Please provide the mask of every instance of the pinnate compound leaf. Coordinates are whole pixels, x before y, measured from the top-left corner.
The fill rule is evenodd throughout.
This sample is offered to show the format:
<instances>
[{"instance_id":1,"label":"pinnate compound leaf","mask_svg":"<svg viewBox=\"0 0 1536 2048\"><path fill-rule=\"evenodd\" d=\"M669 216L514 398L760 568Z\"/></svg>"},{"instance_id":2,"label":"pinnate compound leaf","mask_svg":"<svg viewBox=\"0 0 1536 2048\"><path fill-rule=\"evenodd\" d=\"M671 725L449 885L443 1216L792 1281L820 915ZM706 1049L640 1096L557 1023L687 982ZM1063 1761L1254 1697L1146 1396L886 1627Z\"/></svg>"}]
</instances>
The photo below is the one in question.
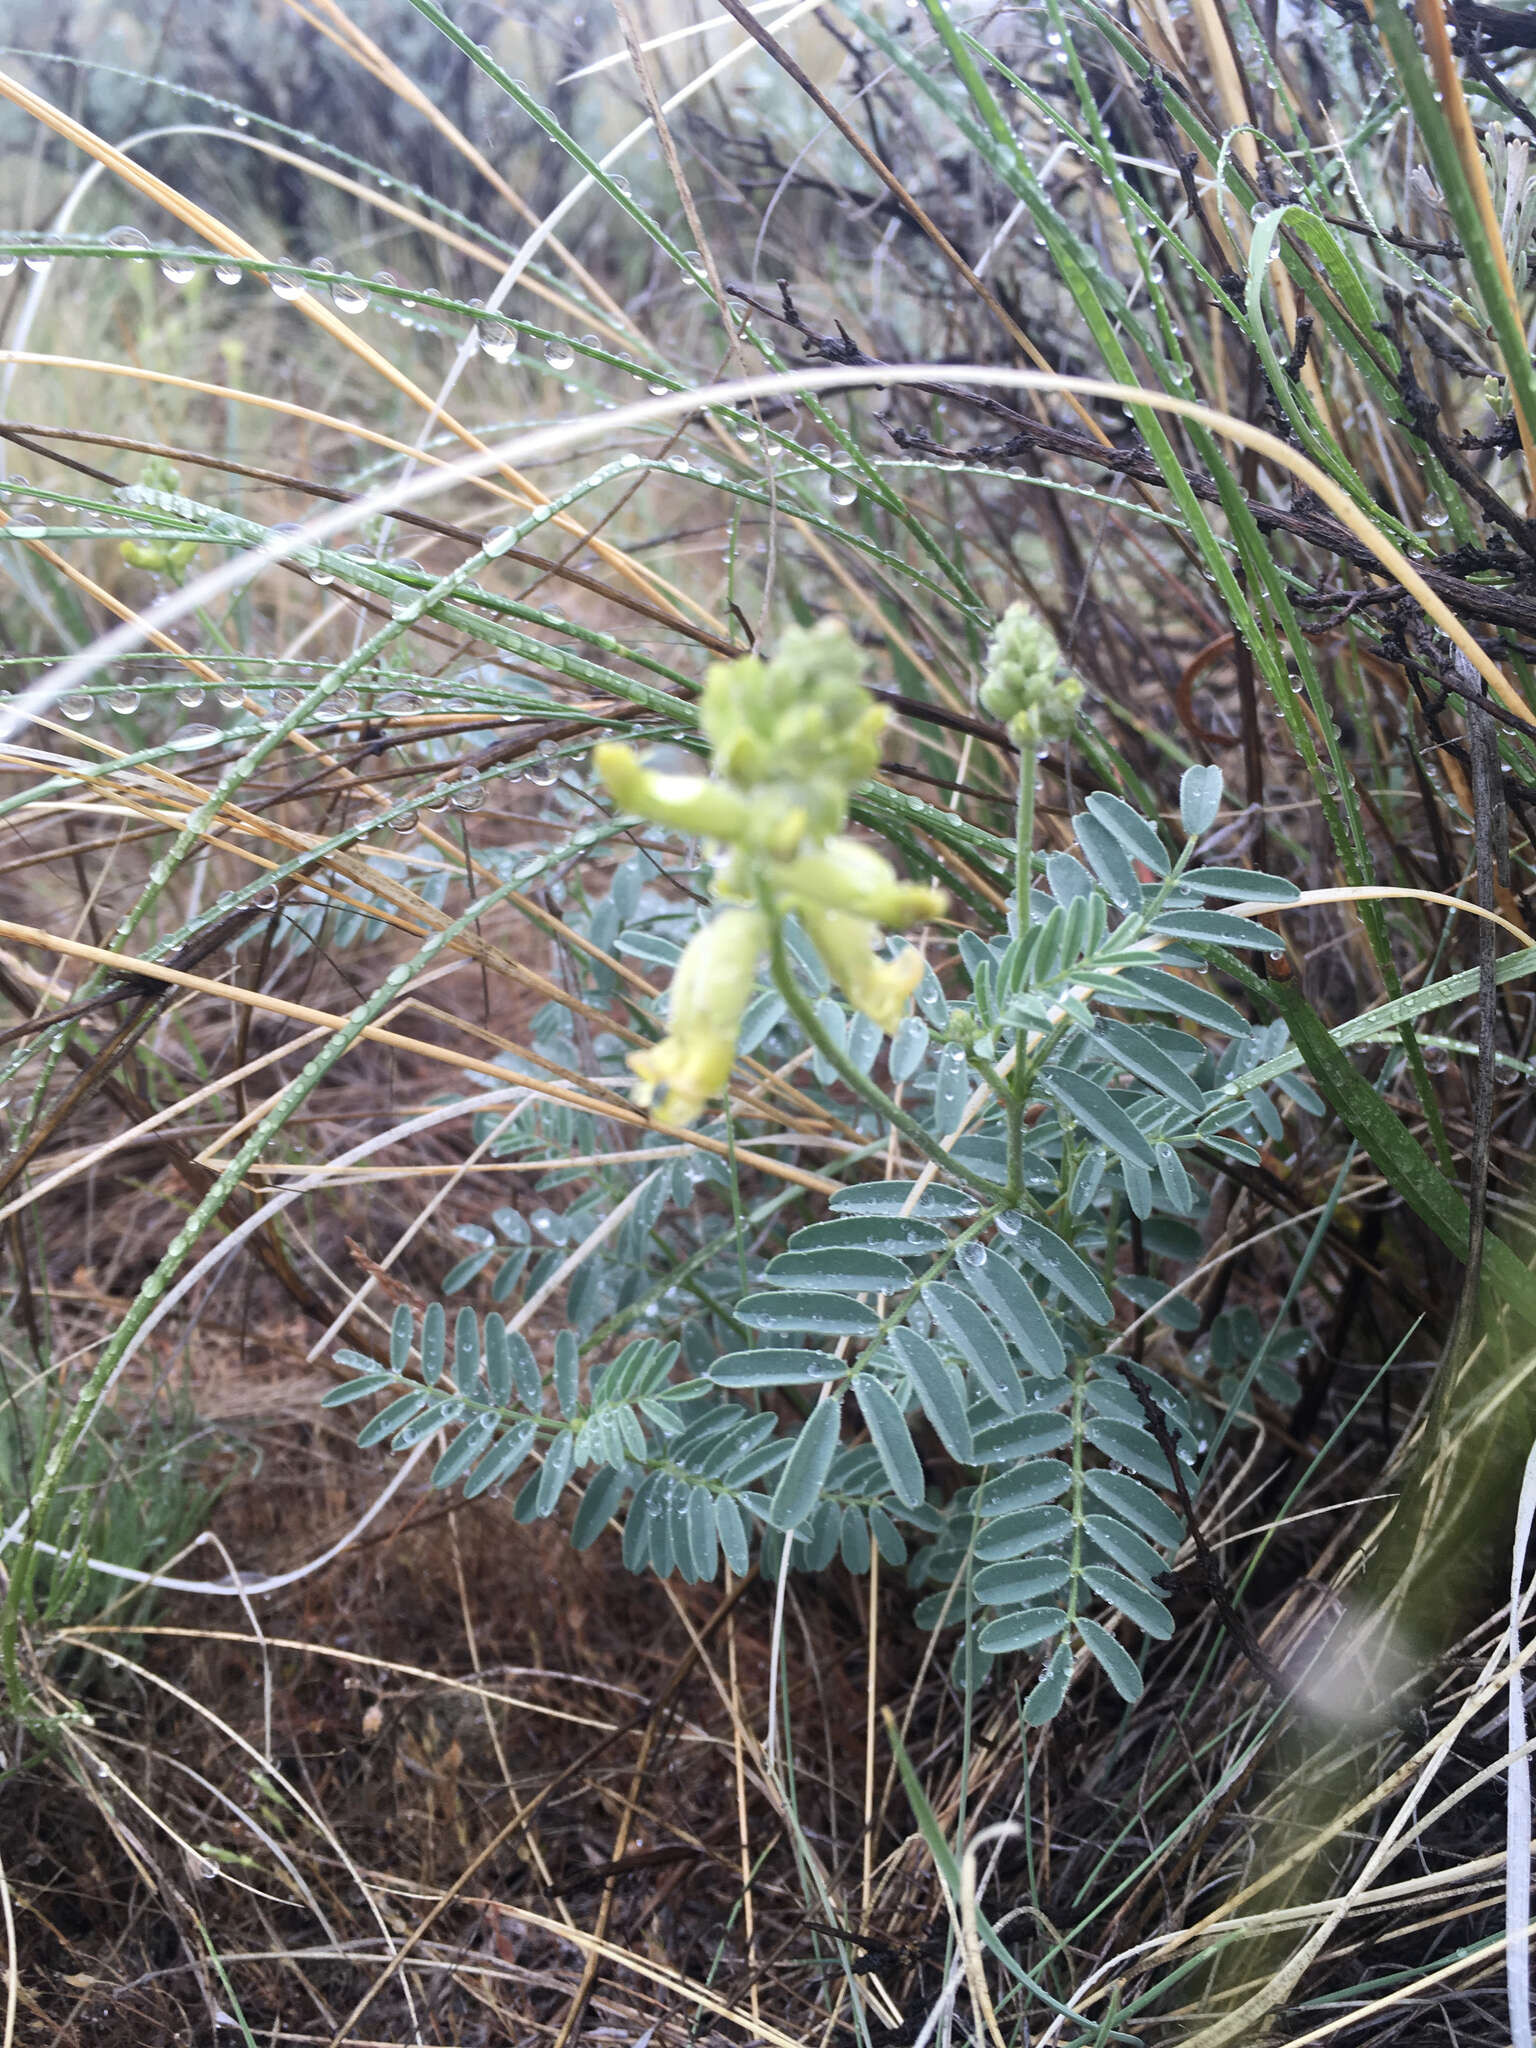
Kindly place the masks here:
<instances>
[{"instance_id":1,"label":"pinnate compound leaf","mask_svg":"<svg viewBox=\"0 0 1536 2048\"><path fill-rule=\"evenodd\" d=\"M1062 1461L1048 1458L1024 1462L986 1482L977 1495L977 1511L990 1518L1038 1506L1057 1499L1071 1483L1071 1468Z\"/></svg>"},{"instance_id":2,"label":"pinnate compound leaf","mask_svg":"<svg viewBox=\"0 0 1536 2048\"><path fill-rule=\"evenodd\" d=\"M769 1507L768 1519L772 1527L786 1533L799 1528L817 1509L832 1460L837 1450L841 1417L841 1396L824 1395L803 1426L781 1474Z\"/></svg>"},{"instance_id":3,"label":"pinnate compound leaf","mask_svg":"<svg viewBox=\"0 0 1536 2048\"><path fill-rule=\"evenodd\" d=\"M1114 1154L1130 1160L1150 1173L1156 1167L1155 1155L1140 1129L1102 1086L1082 1075L1053 1065L1041 1077L1048 1093Z\"/></svg>"},{"instance_id":4,"label":"pinnate compound leaf","mask_svg":"<svg viewBox=\"0 0 1536 2048\"><path fill-rule=\"evenodd\" d=\"M1228 912L1177 908L1169 908L1160 913L1149 928L1157 933L1203 944L1212 944L1237 949L1253 949L1273 954L1284 952L1284 940L1255 921Z\"/></svg>"},{"instance_id":5,"label":"pinnate compound leaf","mask_svg":"<svg viewBox=\"0 0 1536 2048\"><path fill-rule=\"evenodd\" d=\"M983 1627L977 1639L978 1647L988 1654L997 1655L1036 1648L1041 1642L1057 1637L1068 1624L1068 1617L1062 1608L1044 1607L1003 1614Z\"/></svg>"},{"instance_id":6,"label":"pinnate compound leaf","mask_svg":"<svg viewBox=\"0 0 1536 2048\"><path fill-rule=\"evenodd\" d=\"M1205 1095L1176 1062L1150 1039L1147 1033L1132 1026L1102 1019L1096 1033L1096 1040L1114 1062L1197 1116L1203 1115L1206 1108Z\"/></svg>"},{"instance_id":7,"label":"pinnate compound leaf","mask_svg":"<svg viewBox=\"0 0 1536 2048\"><path fill-rule=\"evenodd\" d=\"M856 1398L889 1484L904 1506L917 1506L924 1498L924 1474L902 1410L888 1389L868 1372L857 1374L853 1383Z\"/></svg>"},{"instance_id":8,"label":"pinnate compound leaf","mask_svg":"<svg viewBox=\"0 0 1536 2048\"><path fill-rule=\"evenodd\" d=\"M490 1448L466 1481L463 1491L466 1499L474 1498L506 1480L524 1460L533 1446L537 1433L536 1425L530 1420L518 1423Z\"/></svg>"},{"instance_id":9,"label":"pinnate compound leaf","mask_svg":"<svg viewBox=\"0 0 1536 2048\"><path fill-rule=\"evenodd\" d=\"M332 1409L347 1405L397 1385L397 1375L391 1371L375 1370L328 1390L322 1397L320 1406ZM339 1354L340 1362L349 1363L349 1358Z\"/></svg>"},{"instance_id":10,"label":"pinnate compound leaf","mask_svg":"<svg viewBox=\"0 0 1536 2048\"><path fill-rule=\"evenodd\" d=\"M837 1376L845 1369L839 1360L824 1352L786 1347L765 1347L725 1354L712 1361L708 1369L710 1379L717 1385L733 1387L755 1387L818 1383Z\"/></svg>"},{"instance_id":11,"label":"pinnate compound leaf","mask_svg":"<svg viewBox=\"0 0 1536 2048\"><path fill-rule=\"evenodd\" d=\"M902 1291L912 1283L908 1269L889 1253L822 1246L807 1250L793 1249L771 1260L764 1276L774 1287L823 1289L864 1294L884 1294Z\"/></svg>"},{"instance_id":12,"label":"pinnate compound leaf","mask_svg":"<svg viewBox=\"0 0 1536 2048\"><path fill-rule=\"evenodd\" d=\"M1089 1565L1084 1567L1082 1577L1085 1583L1110 1606L1116 1608L1148 1635L1158 1640L1166 1640L1173 1632L1173 1619L1163 1602L1134 1579L1109 1567Z\"/></svg>"},{"instance_id":13,"label":"pinnate compound leaf","mask_svg":"<svg viewBox=\"0 0 1536 2048\"><path fill-rule=\"evenodd\" d=\"M589 1547L609 1523L622 1501L628 1486L624 1470L605 1465L597 1471L588 1485L573 1522L571 1544L579 1551Z\"/></svg>"},{"instance_id":14,"label":"pinnate compound leaf","mask_svg":"<svg viewBox=\"0 0 1536 2048\"><path fill-rule=\"evenodd\" d=\"M1053 1720L1063 1704L1072 1673L1073 1659L1069 1644L1064 1639L1055 1649L1025 1701L1021 1718L1028 1727L1043 1727Z\"/></svg>"},{"instance_id":15,"label":"pinnate compound leaf","mask_svg":"<svg viewBox=\"0 0 1536 2048\"><path fill-rule=\"evenodd\" d=\"M421 1390L414 1390L398 1397L367 1422L359 1432L358 1443L360 1448L367 1448L383 1441L429 1406L429 1396Z\"/></svg>"},{"instance_id":16,"label":"pinnate compound leaf","mask_svg":"<svg viewBox=\"0 0 1536 2048\"><path fill-rule=\"evenodd\" d=\"M1223 793L1223 772L1215 765L1195 765L1185 771L1180 782L1180 812L1184 830L1191 839L1198 838L1213 825L1220 811Z\"/></svg>"},{"instance_id":17,"label":"pinnate compound leaf","mask_svg":"<svg viewBox=\"0 0 1536 2048\"><path fill-rule=\"evenodd\" d=\"M816 1336L871 1336L879 1332L879 1318L871 1307L833 1292L800 1291L754 1293L743 1298L736 1306L736 1318L749 1328L773 1335L804 1334Z\"/></svg>"},{"instance_id":18,"label":"pinnate compound leaf","mask_svg":"<svg viewBox=\"0 0 1536 2048\"><path fill-rule=\"evenodd\" d=\"M1079 1254L1049 1227L1032 1219L1019 1218L1012 1243L1037 1273L1094 1322L1107 1325L1115 1319L1111 1300L1097 1276Z\"/></svg>"},{"instance_id":19,"label":"pinnate compound leaf","mask_svg":"<svg viewBox=\"0 0 1536 2048\"><path fill-rule=\"evenodd\" d=\"M430 1484L435 1489L444 1489L456 1482L477 1461L496 1432L497 1416L487 1414L476 1418L468 1423L438 1459L431 1475Z\"/></svg>"},{"instance_id":20,"label":"pinnate compound leaf","mask_svg":"<svg viewBox=\"0 0 1536 2048\"><path fill-rule=\"evenodd\" d=\"M1000 1335L980 1307L965 1293L948 1283L934 1282L924 1290L923 1299L943 1334L968 1361L995 1402L1007 1412L1018 1414L1025 1407L1024 1386Z\"/></svg>"},{"instance_id":21,"label":"pinnate compound leaf","mask_svg":"<svg viewBox=\"0 0 1536 2048\"><path fill-rule=\"evenodd\" d=\"M568 1431L562 1431L550 1445L539 1473L533 1518L541 1519L553 1512L574 1467L574 1435Z\"/></svg>"},{"instance_id":22,"label":"pinnate compound leaf","mask_svg":"<svg viewBox=\"0 0 1536 2048\"><path fill-rule=\"evenodd\" d=\"M1026 1606L1046 1598L1066 1584L1071 1576L1070 1569L1064 1560L1052 1556L1006 1561L984 1567L975 1573L972 1584L975 1597L988 1606Z\"/></svg>"},{"instance_id":23,"label":"pinnate compound leaf","mask_svg":"<svg viewBox=\"0 0 1536 2048\"><path fill-rule=\"evenodd\" d=\"M1082 1517L1083 1532L1113 1563L1150 1588L1169 1569L1168 1562L1132 1528L1110 1516L1090 1513Z\"/></svg>"},{"instance_id":24,"label":"pinnate compound leaf","mask_svg":"<svg viewBox=\"0 0 1536 2048\"><path fill-rule=\"evenodd\" d=\"M1088 1442L1119 1464L1153 1482L1167 1482L1170 1476L1168 1460L1149 1433L1133 1424L1109 1417L1090 1416L1084 1424L1084 1434Z\"/></svg>"},{"instance_id":25,"label":"pinnate compound leaf","mask_svg":"<svg viewBox=\"0 0 1536 2048\"><path fill-rule=\"evenodd\" d=\"M1116 905L1127 912L1138 909L1141 903L1141 888L1130 859L1116 834L1091 812L1077 814L1072 822L1074 833L1089 865Z\"/></svg>"},{"instance_id":26,"label":"pinnate compound leaf","mask_svg":"<svg viewBox=\"0 0 1536 2048\"><path fill-rule=\"evenodd\" d=\"M1117 840L1130 857L1142 861L1158 878L1167 874L1169 866L1169 856L1159 834L1150 822L1122 799L1108 792L1098 790L1086 798L1086 808Z\"/></svg>"},{"instance_id":27,"label":"pinnate compound leaf","mask_svg":"<svg viewBox=\"0 0 1536 2048\"><path fill-rule=\"evenodd\" d=\"M1181 878L1181 885L1205 895L1218 896L1236 900L1260 901L1279 904L1293 902L1300 894L1297 885L1283 878L1241 868L1211 866L1187 869Z\"/></svg>"},{"instance_id":28,"label":"pinnate compound leaf","mask_svg":"<svg viewBox=\"0 0 1536 2048\"><path fill-rule=\"evenodd\" d=\"M1181 1517L1146 1485L1126 1474L1098 1468L1084 1471L1085 1486L1123 1519L1131 1523L1154 1542L1176 1550L1186 1533ZM1167 1462L1164 1458L1160 1477L1165 1483L1168 1476Z\"/></svg>"},{"instance_id":29,"label":"pinnate compound leaf","mask_svg":"<svg viewBox=\"0 0 1536 2048\"><path fill-rule=\"evenodd\" d=\"M1052 1506L1041 1506L1002 1516L983 1526L975 1545L975 1557L982 1562L994 1562L1025 1555L1066 1539L1072 1530L1071 1516L1063 1509Z\"/></svg>"},{"instance_id":30,"label":"pinnate compound leaf","mask_svg":"<svg viewBox=\"0 0 1536 2048\"><path fill-rule=\"evenodd\" d=\"M1083 1643L1103 1670L1118 1694L1128 1704L1135 1704L1143 1690L1143 1680L1135 1661L1110 1632L1099 1624L1087 1619L1080 1619L1076 1625Z\"/></svg>"},{"instance_id":31,"label":"pinnate compound leaf","mask_svg":"<svg viewBox=\"0 0 1536 2048\"><path fill-rule=\"evenodd\" d=\"M390 1365L397 1374L402 1374L407 1370L414 1338L414 1317L408 1304L402 1302L396 1308L392 1319L390 1339Z\"/></svg>"},{"instance_id":32,"label":"pinnate compound leaf","mask_svg":"<svg viewBox=\"0 0 1536 2048\"><path fill-rule=\"evenodd\" d=\"M446 1314L441 1302L432 1302L424 1312L420 1348L422 1379L428 1386L435 1385L442 1371L446 1347Z\"/></svg>"},{"instance_id":33,"label":"pinnate compound leaf","mask_svg":"<svg viewBox=\"0 0 1536 2048\"><path fill-rule=\"evenodd\" d=\"M995 1251L988 1251L965 1268L967 1280L995 1314L1002 1327L1031 1368L1046 1378L1057 1379L1065 1372L1066 1356L1064 1346L1024 1276Z\"/></svg>"},{"instance_id":34,"label":"pinnate compound leaf","mask_svg":"<svg viewBox=\"0 0 1536 2048\"><path fill-rule=\"evenodd\" d=\"M973 1444L966 1404L963 1374L943 1360L938 1352L921 1336L907 1328L897 1328L890 1337L890 1349L905 1370L919 1403L947 1452L961 1464L973 1463Z\"/></svg>"}]
</instances>

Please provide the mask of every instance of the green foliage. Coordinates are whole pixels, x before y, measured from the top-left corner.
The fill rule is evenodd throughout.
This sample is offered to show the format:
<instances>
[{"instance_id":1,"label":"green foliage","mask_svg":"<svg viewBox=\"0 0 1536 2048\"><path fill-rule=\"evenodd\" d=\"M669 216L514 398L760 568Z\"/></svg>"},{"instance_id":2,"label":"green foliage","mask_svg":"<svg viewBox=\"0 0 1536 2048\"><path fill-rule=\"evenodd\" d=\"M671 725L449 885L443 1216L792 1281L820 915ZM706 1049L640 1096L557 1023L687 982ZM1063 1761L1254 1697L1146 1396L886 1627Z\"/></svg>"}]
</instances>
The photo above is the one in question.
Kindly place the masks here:
<instances>
[{"instance_id":1,"label":"green foliage","mask_svg":"<svg viewBox=\"0 0 1536 2048\"><path fill-rule=\"evenodd\" d=\"M576 1496L573 1538L584 1546L621 1515L625 1563L697 1582L761 1554L766 1570L867 1561L873 1544L923 1591L918 1618L966 1628L982 1661L1025 1650L1042 1660L1029 1717L1046 1720L1061 1706L1064 1660L1085 1649L1128 1699L1140 1689L1135 1660L1093 1615L1115 1614L1156 1639L1173 1627L1159 1588L1183 1529L1165 1500L1174 1458L1192 1489L1212 1416L1157 1373L1113 1355L1117 1292L1179 1328L1186 1310L1173 1276L1200 1242L1184 1220L1203 1210L1206 1148L1252 1162L1280 1125L1269 1096L1242 1077L1283 1050L1284 1030L1251 1031L1208 983L1227 946L1273 950L1270 931L1211 902L1283 903L1295 892L1270 878L1193 864L1194 838L1173 858L1154 824L1121 799L1099 793L1075 822L1082 861L1051 855L1025 930L961 940L965 998L920 990L924 1019L891 1054L919 1138L945 1176L929 1183L856 1180L831 1197L827 1217L740 1243L721 1271L710 1258L708 1219L697 1222L697 1305L672 1338L610 1339L633 1309L673 1176L635 1168L636 1211L623 1236L584 1261L546 1367L512 1320L460 1310L397 1311L388 1365L349 1350L339 1356L357 1376L327 1397L331 1406L385 1396L358 1440L400 1451L441 1436L432 1483L474 1495L506 1486L532 1461L515 1501L518 1519L544 1518ZM888 1135L887 1097L849 1050L860 1021L824 994L814 1010L819 1035L862 1080L858 1120L873 1152ZM778 1058L814 994L800 954L776 982ZM1146 1241L1175 1249L1166 1272L1122 1274L1116 1252L1132 1218ZM460 1292L502 1256L491 1233L444 1278L444 1293ZM494 1294L540 1285L522 1245L498 1265ZM1196 826L1211 815L1220 787L1191 770L1183 810ZM1220 1050L1162 1018L1200 1013L1229 1035ZM567 1211L558 1234L577 1243L602 1206ZM979 1080L985 1098L960 1137L955 1107ZM1213 1336L1225 1367L1237 1339ZM1268 1392L1282 1356L1270 1347Z\"/></svg>"}]
</instances>

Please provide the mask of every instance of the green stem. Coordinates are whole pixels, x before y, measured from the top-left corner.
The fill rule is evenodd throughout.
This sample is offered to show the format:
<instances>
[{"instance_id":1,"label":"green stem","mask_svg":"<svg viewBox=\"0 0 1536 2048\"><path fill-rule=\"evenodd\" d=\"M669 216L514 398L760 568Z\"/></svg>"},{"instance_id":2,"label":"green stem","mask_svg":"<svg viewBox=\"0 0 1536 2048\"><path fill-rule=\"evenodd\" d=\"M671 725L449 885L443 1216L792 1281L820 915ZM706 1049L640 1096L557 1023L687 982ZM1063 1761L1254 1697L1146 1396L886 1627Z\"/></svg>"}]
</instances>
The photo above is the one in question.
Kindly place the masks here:
<instances>
[{"instance_id":1,"label":"green stem","mask_svg":"<svg viewBox=\"0 0 1536 2048\"><path fill-rule=\"evenodd\" d=\"M1015 873L1016 935L1022 937L1031 923L1030 897L1032 882L1032 863L1037 767L1030 733L1020 737L1019 779L1017 809Z\"/></svg>"},{"instance_id":2,"label":"green stem","mask_svg":"<svg viewBox=\"0 0 1536 2048\"><path fill-rule=\"evenodd\" d=\"M930 1134L847 1057L825 1032L796 980L783 941L782 918L770 905L770 964L773 983L812 1046L864 1103L886 1123L895 1127L928 1159L988 1201L1008 1200L1007 1190L971 1171L950 1156Z\"/></svg>"}]
</instances>

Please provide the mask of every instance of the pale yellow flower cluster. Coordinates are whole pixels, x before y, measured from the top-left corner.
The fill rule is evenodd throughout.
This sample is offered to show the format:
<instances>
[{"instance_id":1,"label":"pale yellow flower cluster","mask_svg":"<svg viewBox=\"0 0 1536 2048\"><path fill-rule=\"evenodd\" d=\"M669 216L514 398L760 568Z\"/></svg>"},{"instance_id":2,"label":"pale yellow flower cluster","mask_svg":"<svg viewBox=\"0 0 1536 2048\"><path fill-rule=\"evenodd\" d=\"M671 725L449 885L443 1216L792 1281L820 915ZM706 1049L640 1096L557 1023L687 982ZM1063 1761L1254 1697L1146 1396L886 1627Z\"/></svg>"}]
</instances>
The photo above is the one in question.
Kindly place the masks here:
<instances>
[{"instance_id":1,"label":"pale yellow flower cluster","mask_svg":"<svg viewBox=\"0 0 1536 2048\"><path fill-rule=\"evenodd\" d=\"M851 795L877 768L885 713L860 682L861 655L842 625L826 620L813 629L792 629L770 662L751 657L711 668L701 702L700 724L711 745L713 774L707 778L656 773L623 743L607 742L594 749L595 768L619 804L641 816L708 839L717 851L716 897L725 906L692 939L679 962L669 997L669 1035L629 1060L642 1085L639 1097L666 1125L690 1124L726 1087L759 962L771 942L774 919L796 913L832 978L852 1006L890 1034L899 1023L922 976L923 962L911 946L889 961L876 951L883 933L941 913L948 899L940 888L902 881L882 853L842 832Z\"/></svg>"}]
</instances>

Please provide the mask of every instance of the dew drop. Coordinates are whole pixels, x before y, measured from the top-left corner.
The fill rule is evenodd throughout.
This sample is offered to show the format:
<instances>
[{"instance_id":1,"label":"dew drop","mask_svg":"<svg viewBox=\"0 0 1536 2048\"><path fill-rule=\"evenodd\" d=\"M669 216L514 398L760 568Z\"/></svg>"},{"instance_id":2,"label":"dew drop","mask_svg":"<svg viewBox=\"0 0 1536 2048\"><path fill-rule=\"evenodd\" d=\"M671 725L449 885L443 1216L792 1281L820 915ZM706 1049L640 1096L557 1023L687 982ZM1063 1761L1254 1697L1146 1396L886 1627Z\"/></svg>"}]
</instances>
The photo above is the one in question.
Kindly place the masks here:
<instances>
[{"instance_id":1,"label":"dew drop","mask_svg":"<svg viewBox=\"0 0 1536 2048\"><path fill-rule=\"evenodd\" d=\"M269 281L273 292L279 299L290 302L300 297L305 292L305 284L303 279L284 272L273 272Z\"/></svg>"},{"instance_id":2,"label":"dew drop","mask_svg":"<svg viewBox=\"0 0 1536 2048\"><path fill-rule=\"evenodd\" d=\"M622 196L629 196L631 189L629 180L621 174L611 174L610 181L614 189Z\"/></svg>"},{"instance_id":3,"label":"dew drop","mask_svg":"<svg viewBox=\"0 0 1536 2048\"><path fill-rule=\"evenodd\" d=\"M407 810L398 814L392 822L392 829L398 832L408 832L414 830L418 823L418 813L414 810Z\"/></svg>"},{"instance_id":4,"label":"dew drop","mask_svg":"<svg viewBox=\"0 0 1536 2048\"><path fill-rule=\"evenodd\" d=\"M13 251L5 250L0 250L0 279L5 279L14 275L18 267L18 257Z\"/></svg>"},{"instance_id":5,"label":"dew drop","mask_svg":"<svg viewBox=\"0 0 1536 2048\"><path fill-rule=\"evenodd\" d=\"M852 506L858 498L858 486L851 477L839 473L827 478L827 494L833 504L840 507Z\"/></svg>"},{"instance_id":6,"label":"dew drop","mask_svg":"<svg viewBox=\"0 0 1536 2048\"><path fill-rule=\"evenodd\" d=\"M54 259L53 252L48 249L40 249L25 256L23 260L27 269L35 274L44 274L49 270Z\"/></svg>"},{"instance_id":7,"label":"dew drop","mask_svg":"<svg viewBox=\"0 0 1536 2048\"><path fill-rule=\"evenodd\" d=\"M962 1246L957 1255L960 1263L969 1268L976 1269L982 1266L986 1257L985 1249L978 1241L972 1240Z\"/></svg>"},{"instance_id":8,"label":"dew drop","mask_svg":"<svg viewBox=\"0 0 1536 2048\"><path fill-rule=\"evenodd\" d=\"M472 782L464 782L452 790L450 799L453 809L463 812L474 812L482 808L486 801L486 791L482 784Z\"/></svg>"},{"instance_id":9,"label":"dew drop","mask_svg":"<svg viewBox=\"0 0 1536 2048\"><path fill-rule=\"evenodd\" d=\"M133 687L121 684L110 691L107 699L110 709L116 714L129 715L137 709L140 699L139 691Z\"/></svg>"},{"instance_id":10,"label":"dew drop","mask_svg":"<svg viewBox=\"0 0 1536 2048\"><path fill-rule=\"evenodd\" d=\"M250 125L250 117L242 112L238 112L233 115L233 125L238 129L247 129Z\"/></svg>"},{"instance_id":11,"label":"dew drop","mask_svg":"<svg viewBox=\"0 0 1536 2048\"><path fill-rule=\"evenodd\" d=\"M174 751L189 754L205 751L217 744L221 736L217 727L201 723L190 723L181 727L172 734L168 743Z\"/></svg>"},{"instance_id":12,"label":"dew drop","mask_svg":"<svg viewBox=\"0 0 1536 2048\"><path fill-rule=\"evenodd\" d=\"M77 723L83 722L91 717L94 707L94 701L91 695L85 692L70 692L58 699L58 707L63 716Z\"/></svg>"},{"instance_id":13,"label":"dew drop","mask_svg":"<svg viewBox=\"0 0 1536 2048\"><path fill-rule=\"evenodd\" d=\"M546 342L544 349L544 357L549 367L558 372L562 372L572 367L575 360L574 352L565 338L555 337Z\"/></svg>"},{"instance_id":14,"label":"dew drop","mask_svg":"<svg viewBox=\"0 0 1536 2048\"><path fill-rule=\"evenodd\" d=\"M11 513L8 522L10 534L18 538L35 538L46 532L46 523L36 507L27 503L16 507Z\"/></svg>"},{"instance_id":15,"label":"dew drop","mask_svg":"<svg viewBox=\"0 0 1536 2048\"><path fill-rule=\"evenodd\" d=\"M1004 1211L995 1220L995 1227L1000 1234L1009 1238L1017 1237L1022 1228L1023 1220L1016 1211Z\"/></svg>"},{"instance_id":16,"label":"dew drop","mask_svg":"<svg viewBox=\"0 0 1536 2048\"><path fill-rule=\"evenodd\" d=\"M197 267L196 263L188 257L179 254L162 258L159 268L167 281L177 286L185 285L194 277Z\"/></svg>"},{"instance_id":17,"label":"dew drop","mask_svg":"<svg viewBox=\"0 0 1536 2048\"><path fill-rule=\"evenodd\" d=\"M649 395L658 396L667 395L672 391L672 386L663 382L656 381L648 384L647 388Z\"/></svg>"},{"instance_id":18,"label":"dew drop","mask_svg":"<svg viewBox=\"0 0 1536 2048\"><path fill-rule=\"evenodd\" d=\"M482 540L482 551L489 557L498 558L510 550L516 539L516 530L512 525L502 524L489 530Z\"/></svg>"},{"instance_id":19,"label":"dew drop","mask_svg":"<svg viewBox=\"0 0 1536 2048\"><path fill-rule=\"evenodd\" d=\"M111 230L105 238L108 244L113 247L126 250L141 251L149 247L149 237L136 227L131 225L122 225Z\"/></svg>"},{"instance_id":20,"label":"dew drop","mask_svg":"<svg viewBox=\"0 0 1536 2048\"><path fill-rule=\"evenodd\" d=\"M337 311L348 316L354 316L366 310L370 303L370 295L366 287L354 277L340 277L330 288L331 300Z\"/></svg>"},{"instance_id":21,"label":"dew drop","mask_svg":"<svg viewBox=\"0 0 1536 2048\"><path fill-rule=\"evenodd\" d=\"M198 709L204 702L205 692L201 685L189 684L177 688L175 695L177 703L187 709Z\"/></svg>"},{"instance_id":22,"label":"dew drop","mask_svg":"<svg viewBox=\"0 0 1536 2048\"><path fill-rule=\"evenodd\" d=\"M238 709L243 707L245 699L244 689L239 685L224 685L216 691L216 701L222 709Z\"/></svg>"},{"instance_id":23,"label":"dew drop","mask_svg":"<svg viewBox=\"0 0 1536 2048\"><path fill-rule=\"evenodd\" d=\"M214 273L216 281L225 286L232 286L241 283L244 273L242 267L236 263L226 261L215 264Z\"/></svg>"},{"instance_id":24,"label":"dew drop","mask_svg":"<svg viewBox=\"0 0 1536 2048\"><path fill-rule=\"evenodd\" d=\"M481 352L498 365L508 364L515 359L517 351L517 338L514 330L499 322L483 322L478 329L478 339Z\"/></svg>"}]
</instances>

